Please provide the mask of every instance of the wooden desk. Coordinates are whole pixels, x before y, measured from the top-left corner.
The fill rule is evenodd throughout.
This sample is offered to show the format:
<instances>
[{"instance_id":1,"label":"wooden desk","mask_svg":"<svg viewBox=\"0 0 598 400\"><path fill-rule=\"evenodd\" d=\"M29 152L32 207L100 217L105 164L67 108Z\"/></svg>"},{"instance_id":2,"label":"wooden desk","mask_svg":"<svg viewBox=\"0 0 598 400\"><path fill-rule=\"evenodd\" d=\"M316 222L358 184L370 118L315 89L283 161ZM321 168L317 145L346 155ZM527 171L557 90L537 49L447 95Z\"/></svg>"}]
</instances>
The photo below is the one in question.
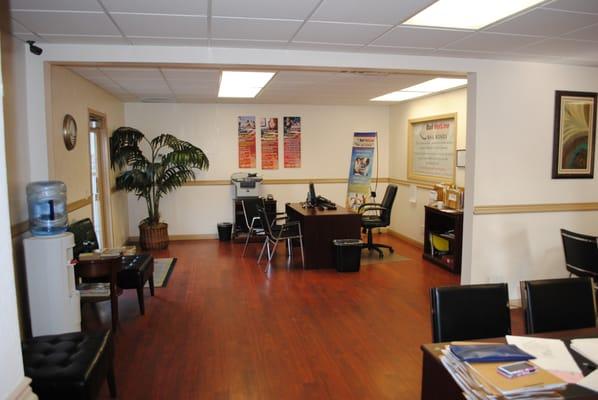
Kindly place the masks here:
<instances>
[{"instance_id":1,"label":"wooden desk","mask_svg":"<svg viewBox=\"0 0 598 400\"><path fill-rule=\"evenodd\" d=\"M335 239L360 239L360 231L361 219L360 215L350 210L337 206L337 210L320 210L316 208L303 208L302 203L290 203L286 205L286 213L290 220L296 220L300 221L303 238L305 261L305 268L318 269L334 267L334 248L332 242Z\"/></svg>"},{"instance_id":2,"label":"wooden desk","mask_svg":"<svg viewBox=\"0 0 598 400\"><path fill-rule=\"evenodd\" d=\"M432 344L426 344L421 346L423 357L422 383L421 400L442 400L463 399L462 391L444 366L440 360L441 351L447 343L436 343ZM576 330L544 333L530 336L563 339L568 348L570 339L581 337L598 337L598 328L587 328ZM598 399L598 394L582 387L573 384L569 384L563 394L566 399L586 400L587 399ZM584 366L581 363L587 360L575 352L570 350L573 357L580 367L584 375L593 371ZM505 342L505 338L498 338L496 339L479 340L481 342Z\"/></svg>"}]
</instances>

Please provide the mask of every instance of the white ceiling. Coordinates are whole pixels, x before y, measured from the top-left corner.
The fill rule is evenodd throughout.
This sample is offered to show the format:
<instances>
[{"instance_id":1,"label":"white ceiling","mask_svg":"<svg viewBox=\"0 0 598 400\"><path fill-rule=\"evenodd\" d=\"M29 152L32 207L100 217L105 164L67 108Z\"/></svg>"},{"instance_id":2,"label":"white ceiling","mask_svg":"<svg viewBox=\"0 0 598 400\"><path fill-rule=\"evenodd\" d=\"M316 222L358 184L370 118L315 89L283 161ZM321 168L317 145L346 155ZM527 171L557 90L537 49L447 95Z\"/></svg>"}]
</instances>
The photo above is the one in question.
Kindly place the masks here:
<instances>
[{"instance_id":1,"label":"white ceiling","mask_svg":"<svg viewBox=\"0 0 598 400\"><path fill-rule=\"evenodd\" d=\"M219 99L217 95L221 69L200 69L151 66L145 67L68 66L69 69L106 90L126 102L153 102L230 103L293 104L372 105L385 105L389 103L369 102L369 99L393 91L402 89L442 75L428 75L394 72L332 71L299 71L289 70L279 71L255 99Z\"/></svg>"},{"instance_id":2,"label":"white ceiling","mask_svg":"<svg viewBox=\"0 0 598 400\"><path fill-rule=\"evenodd\" d=\"M41 43L66 43L197 46L305 49L467 57L476 58L523 60L598 66L598 0L558 0L546 1L537 6L478 31L400 26L402 22L435 1L433 0L165 0L10 0L13 34L23 40L35 40Z\"/></svg>"}]
</instances>

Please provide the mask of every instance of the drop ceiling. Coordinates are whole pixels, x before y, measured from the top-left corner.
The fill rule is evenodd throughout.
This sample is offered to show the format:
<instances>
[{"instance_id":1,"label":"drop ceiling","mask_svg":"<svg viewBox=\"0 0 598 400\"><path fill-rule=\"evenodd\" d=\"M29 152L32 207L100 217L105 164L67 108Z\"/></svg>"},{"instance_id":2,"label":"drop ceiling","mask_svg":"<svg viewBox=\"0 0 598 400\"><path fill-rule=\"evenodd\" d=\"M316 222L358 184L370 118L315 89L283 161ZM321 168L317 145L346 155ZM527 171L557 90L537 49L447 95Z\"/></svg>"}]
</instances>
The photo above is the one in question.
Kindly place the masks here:
<instances>
[{"instance_id":1,"label":"drop ceiling","mask_svg":"<svg viewBox=\"0 0 598 400\"><path fill-rule=\"evenodd\" d=\"M174 68L170 66L149 66L145 67L72 65L68 67L71 71L92 82L126 102L147 102L166 103L170 102L201 103L247 103L270 104L320 104L343 105L374 105L383 106L389 103L372 102L368 100L389 92L406 88L442 75L420 74L405 72L367 71L324 71L278 70L272 79L254 99L223 99L217 97L221 68Z\"/></svg>"},{"instance_id":2,"label":"drop ceiling","mask_svg":"<svg viewBox=\"0 0 598 400\"><path fill-rule=\"evenodd\" d=\"M41 43L64 43L232 47L299 49L380 53L519 60L598 66L598 0L558 0L548 1L477 31L401 26L402 22L435 1L430 0L167 0L10 0L13 35L23 40L35 40Z\"/></svg>"}]
</instances>

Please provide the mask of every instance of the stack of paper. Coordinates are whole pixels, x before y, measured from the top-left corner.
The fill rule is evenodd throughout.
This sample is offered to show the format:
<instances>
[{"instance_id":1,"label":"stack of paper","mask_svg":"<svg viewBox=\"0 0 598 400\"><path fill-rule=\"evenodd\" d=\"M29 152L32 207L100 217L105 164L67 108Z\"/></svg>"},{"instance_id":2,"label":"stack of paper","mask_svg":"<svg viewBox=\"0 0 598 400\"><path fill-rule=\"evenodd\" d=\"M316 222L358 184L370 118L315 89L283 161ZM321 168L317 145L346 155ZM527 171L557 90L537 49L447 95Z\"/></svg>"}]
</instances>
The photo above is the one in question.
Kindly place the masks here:
<instances>
[{"instance_id":1,"label":"stack of paper","mask_svg":"<svg viewBox=\"0 0 598 400\"><path fill-rule=\"evenodd\" d=\"M544 399L561 398L559 391L565 388L567 383L539 367L536 372L529 375L512 378L507 378L497 372L497 367L507 362L493 362L481 363L463 362L450 351L450 345L443 350L442 362L462 390L466 399L529 399L540 398Z\"/></svg>"},{"instance_id":2,"label":"stack of paper","mask_svg":"<svg viewBox=\"0 0 598 400\"><path fill-rule=\"evenodd\" d=\"M596 365L598 365L598 338L587 338L585 339L575 339L571 340L571 348L575 351L594 363Z\"/></svg>"},{"instance_id":3,"label":"stack of paper","mask_svg":"<svg viewBox=\"0 0 598 400\"><path fill-rule=\"evenodd\" d=\"M99 282L101 283L84 283L80 284L77 288L79 291L81 297L106 297L110 295L110 288L109 283Z\"/></svg>"}]
</instances>

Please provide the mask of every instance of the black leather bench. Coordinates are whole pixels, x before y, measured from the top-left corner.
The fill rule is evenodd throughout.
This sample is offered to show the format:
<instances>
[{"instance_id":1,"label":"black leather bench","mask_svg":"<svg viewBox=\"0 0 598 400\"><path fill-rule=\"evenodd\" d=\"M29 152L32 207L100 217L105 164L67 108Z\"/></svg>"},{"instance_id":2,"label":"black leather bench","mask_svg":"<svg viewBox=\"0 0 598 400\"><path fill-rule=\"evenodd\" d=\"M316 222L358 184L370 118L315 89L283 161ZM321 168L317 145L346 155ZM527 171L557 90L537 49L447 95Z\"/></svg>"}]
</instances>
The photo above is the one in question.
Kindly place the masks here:
<instances>
[{"instance_id":1,"label":"black leather bench","mask_svg":"<svg viewBox=\"0 0 598 400\"><path fill-rule=\"evenodd\" d=\"M150 293L154 297L154 279L153 281L154 266L153 257L148 254L138 254L140 255L122 256L122 267L118 274L117 285L122 289L136 289L139 305L141 315L144 315L144 295L143 291L145 283L149 281ZM75 222L69 226L69 231L73 233L75 238L75 245L73 251L73 256L77 259L80 253L91 252L99 248L98 242L92 221L88 218Z\"/></svg>"},{"instance_id":2,"label":"black leather bench","mask_svg":"<svg viewBox=\"0 0 598 400\"><path fill-rule=\"evenodd\" d=\"M39 396L40 400L51 399L76 399L85 400L97 398L104 380L107 379L111 397L116 397L116 388L113 363L114 354L112 334L108 331L84 333L78 332L35 337L22 343L22 350L25 375L32 379L32 390Z\"/></svg>"}]
</instances>

